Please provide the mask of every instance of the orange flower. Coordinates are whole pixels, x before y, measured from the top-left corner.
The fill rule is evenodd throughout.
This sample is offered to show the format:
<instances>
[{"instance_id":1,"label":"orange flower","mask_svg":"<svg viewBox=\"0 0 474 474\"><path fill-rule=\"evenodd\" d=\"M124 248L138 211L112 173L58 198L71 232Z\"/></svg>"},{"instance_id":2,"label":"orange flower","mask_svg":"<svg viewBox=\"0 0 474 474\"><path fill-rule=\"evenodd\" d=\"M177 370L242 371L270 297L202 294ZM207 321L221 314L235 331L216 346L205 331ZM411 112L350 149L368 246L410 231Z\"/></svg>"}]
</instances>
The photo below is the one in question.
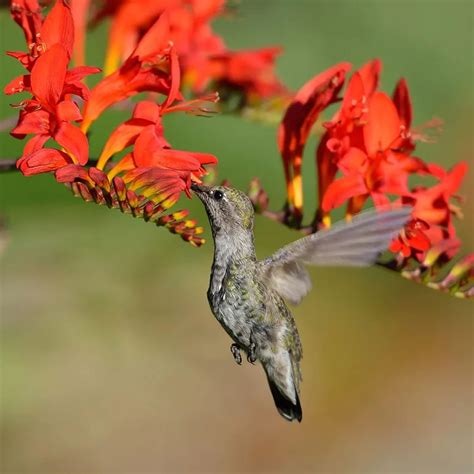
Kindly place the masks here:
<instances>
[{"instance_id":1,"label":"orange flower","mask_svg":"<svg viewBox=\"0 0 474 474\"><path fill-rule=\"evenodd\" d=\"M115 103L145 91L158 92L167 96L167 102L169 103L180 97L179 88L180 79L179 74L179 66L176 55L169 43L169 23L167 15L163 14L146 33L124 64L115 72L104 79L92 89L90 97L85 106L82 128L86 132L93 121L97 119L102 112Z\"/></svg>"},{"instance_id":2,"label":"orange flower","mask_svg":"<svg viewBox=\"0 0 474 474\"><path fill-rule=\"evenodd\" d=\"M11 6L13 17L19 18L27 39L33 36L35 42L30 44L30 52L22 57L28 59L22 62L30 72L16 79L6 86L5 93L10 94L26 91L31 93L33 97L20 103L21 110L18 125L10 132L14 137L21 138L28 134L36 135L26 144L22 158L16 163L23 173L29 175L54 170L68 163L76 163L85 164L88 159L88 142L86 136L70 122L79 122L82 118L78 105L68 96L73 93L84 99L87 95L87 88L80 81L85 75L98 72L97 68L78 68L68 71L67 69L73 47L73 22L70 10L64 1L57 1L43 23L39 11L32 9L34 5L25 3L21 8L15 3ZM50 138L54 139L65 151L41 149ZM21 53L17 53L17 57L21 57Z\"/></svg>"},{"instance_id":3,"label":"orange flower","mask_svg":"<svg viewBox=\"0 0 474 474\"><path fill-rule=\"evenodd\" d=\"M283 160L287 188L288 210L289 214L296 223L300 223L302 218L303 198L301 170L304 149L311 130L319 115L324 109L337 100L337 96L344 83L346 73L350 68L350 63L341 63L314 77L297 92L287 110L278 131L278 144Z\"/></svg>"}]
</instances>

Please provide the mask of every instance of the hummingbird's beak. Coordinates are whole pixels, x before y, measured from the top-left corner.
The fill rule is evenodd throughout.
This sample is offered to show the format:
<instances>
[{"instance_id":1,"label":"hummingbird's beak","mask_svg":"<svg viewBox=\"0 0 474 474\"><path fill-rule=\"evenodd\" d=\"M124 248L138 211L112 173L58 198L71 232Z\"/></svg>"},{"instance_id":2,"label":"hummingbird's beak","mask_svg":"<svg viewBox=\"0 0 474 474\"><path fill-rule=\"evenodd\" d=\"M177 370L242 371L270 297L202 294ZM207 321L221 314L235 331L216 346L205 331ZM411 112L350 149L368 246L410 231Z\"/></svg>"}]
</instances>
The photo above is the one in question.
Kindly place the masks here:
<instances>
[{"instance_id":1,"label":"hummingbird's beak","mask_svg":"<svg viewBox=\"0 0 474 474\"><path fill-rule=\"evenodd\" d=\"M209 187L203 185L199 185L199 184L193 182L191 185L191 190L195 192L195 193L199 195L199 194L206 193L209 189Z\"/></svg>"}]
</instances>

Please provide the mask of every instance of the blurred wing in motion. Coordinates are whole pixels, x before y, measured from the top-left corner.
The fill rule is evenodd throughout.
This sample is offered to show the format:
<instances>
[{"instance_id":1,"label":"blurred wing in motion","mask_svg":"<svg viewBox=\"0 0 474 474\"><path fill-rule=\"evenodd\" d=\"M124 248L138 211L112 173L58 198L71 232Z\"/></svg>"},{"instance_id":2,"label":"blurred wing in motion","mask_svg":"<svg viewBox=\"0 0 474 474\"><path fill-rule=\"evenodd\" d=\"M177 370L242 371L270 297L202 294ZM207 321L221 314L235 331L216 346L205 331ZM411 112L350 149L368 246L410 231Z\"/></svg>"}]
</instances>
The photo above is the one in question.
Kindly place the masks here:
<instances>
[{"instance_id":1,"label":"blurred wing in motion","mask_svg":"<svg viewBox=\"0 0 474 474\"><path fill-rule=\"evenodd\" d=\"M291 303L298 304L311 288L310 278L302 263L320 266L370 266L375 262L381 253L387 249L391 241L400 231L409 219L412 210L409 206L397 209L385 211L370 210L354 217L351 222L341 221L329 229L319 231L285 246L269 257L260 262L261 269L270 287Z\"/></svg>"}]
</instances>

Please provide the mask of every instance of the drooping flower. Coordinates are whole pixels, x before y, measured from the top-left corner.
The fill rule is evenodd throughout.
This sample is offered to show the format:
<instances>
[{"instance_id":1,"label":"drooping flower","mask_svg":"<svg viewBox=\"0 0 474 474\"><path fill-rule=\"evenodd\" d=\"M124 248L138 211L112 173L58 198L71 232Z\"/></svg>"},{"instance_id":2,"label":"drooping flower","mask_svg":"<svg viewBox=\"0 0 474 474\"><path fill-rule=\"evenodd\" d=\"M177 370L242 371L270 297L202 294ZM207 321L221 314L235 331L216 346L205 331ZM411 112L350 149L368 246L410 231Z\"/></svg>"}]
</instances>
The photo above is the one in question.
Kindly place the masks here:
<instances>
[{"instance_id":1,"label":"drooping flower","mask_svg":"<svg viewBox=\"0 0 474 474\"><path fill-rule=\"evenodd\" d=\"M276 56L281 53L281 48L273 47L253 50L235 51L226 51L219 54L210 55L207 60L203 61L200 68L194 67L194 90L198 92L206 89L207 85L212 84L220 93L224 100L234 94L240 94L238 107L285 93L287 90L275 75L274 67Z\"/></svg>"},{"instance_id":2,"label":"drooping flower","mask_svg":"<svg viewBox=\"0 0 474 474\"><path fill-rule=\"evenodd\" d=\"M316 76L308 82L297 92L287 110L278 131L278 144L283 160L287 190L288 213L296 223L300 223L302 218L303 199L301 169L304 149L311 130L319 115L324 109L337 100L338 94L344 83L346 73L350 68L350 63L341 63Z\"/></svg>"},{"instance_id":3,"label":"drooping flower","mask_svg":"<svg viewBox=\"0 0 474 474\"><path fill-rule=\"evenodd\" d=\"M146 33L124 64L115 72L104 79L92 89L90 97L85 106L82 128L85 132L103 111L115 103L145 91L157 92L167 96L167 101L171 102L180 97L179 88L179 65L175 54L169 41L169 23L167 14L163 14Z\"/></svg>"},{"instance_id":4,"label":"drooping flower","mask_svg":"<svg viewBox=\"0 0 474 474\"><path fill-rule=\"evenodd\" d=\"M217 90L226 104L232 103L231 111L249 104L257 104L261 101L287 92L274 72L275 59L281 48L272 47L252 50L232 51L227 48L223 39L213 31L210 24L212 20L224 10L224 0L144 0L140 2L133 0L105 1L93 20L94 25L110 15L112 20L105 66L106 76L118 70L122 61L126 61L151 25L166 11L170 28L169 38L179 59L181 72L184 84L191 89L194 94L205 94L212 90Z\"/></svg>"}]
</instances>

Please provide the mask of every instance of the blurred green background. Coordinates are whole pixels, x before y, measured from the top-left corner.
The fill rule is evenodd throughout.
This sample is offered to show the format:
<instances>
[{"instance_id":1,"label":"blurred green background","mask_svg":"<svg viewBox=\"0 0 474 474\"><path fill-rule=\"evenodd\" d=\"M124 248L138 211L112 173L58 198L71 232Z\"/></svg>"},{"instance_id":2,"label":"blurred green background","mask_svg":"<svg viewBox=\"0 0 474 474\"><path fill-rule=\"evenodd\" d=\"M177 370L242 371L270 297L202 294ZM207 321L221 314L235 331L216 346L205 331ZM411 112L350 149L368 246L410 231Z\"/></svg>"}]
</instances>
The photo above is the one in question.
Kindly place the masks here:
<instances>
[{"instance_id":1,"label":"blurred green background","mask_svg":"<svg viewBox=\"0 0 474 474\"><path fill-rule=\"evenodd\" d=\"M304 345L302 399L304 418L301 425L288 423L278 416L261 369L247 364L237 368L229 351L230 340L211 315L206 298L213 245L195 249L163 230L101 207L76 200L49 176L26 177L13 173L0 175L1 213L7 220L9 241L1 261L1 349L2 473L196 472L467 473L473 469L472 303L451 298L379 269L311 269L315 289L294 312ZM424 159L448 166L463 158L472 162L473 72L473 3L456 1L279 1L249 0L241 3L237 19L216 21L216 28L234 49L279 44L286 48L277 69L288 86L297 88L313 75L344 59L358 66L376 56L384 61L382 86L389 94L400 75L407 78L414 101L415 121L419 124L436 115L445 119L445 131L435 145L421 145L417 151ZM224 115L208 119L174 115L166 125L166 137L176 148L215 153L220 159L219 176L244 189L252 176L260 176L276 208L284 199L283 177L275 139L275 128ZM256 228L257 251L263 257L298 235L259 217ZM472 170L463 187L465 219L458 226L466 251L472 250L474 196ZM1 50L24 50L23 35L3 9L0 15ZM96 156L108 133L127 114L112 112L94 129L91 156ZM89 36L89 65L102 65L107 24ZM23 144L1 132L1 157L19 157ZM1 55L1 88L20 71L14 60ZM306 194L309 203L314 195L312 141L305 164ZM1 120L13 116L12 98L1 96ZM203 210L195 200L185 204L207 225Z\"/></svg>"}]
</instances>

